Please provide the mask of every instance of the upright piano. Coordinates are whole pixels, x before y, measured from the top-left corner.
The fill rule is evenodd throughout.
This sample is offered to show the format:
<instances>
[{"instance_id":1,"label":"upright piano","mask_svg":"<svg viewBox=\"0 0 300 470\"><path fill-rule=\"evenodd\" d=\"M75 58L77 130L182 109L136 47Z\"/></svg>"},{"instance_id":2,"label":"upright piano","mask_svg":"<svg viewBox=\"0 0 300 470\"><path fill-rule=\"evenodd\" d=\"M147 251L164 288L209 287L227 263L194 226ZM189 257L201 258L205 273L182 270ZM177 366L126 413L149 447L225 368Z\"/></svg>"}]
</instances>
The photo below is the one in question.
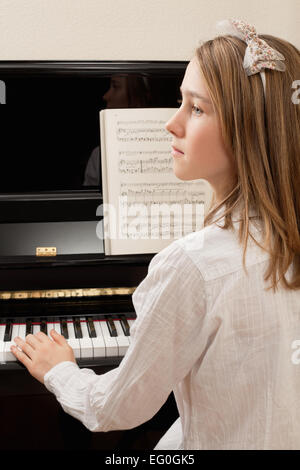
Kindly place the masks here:
<instances>
[{"instance_id":1,"label":"upright piano","mask_svg":"<svg viewBox=\"0 0 300 470\"><path fill-rule=\"evenodd\" d=\"M63 334L73 349L79 366L92 368L96 373L101 374L120 364L130 343L130 328L136 317L132 302L132 293L147 274L148 266L153 254L105 256L103 242L97 236L97 225L104 222L97 209L102 202L101 155L99 139L99 110L108 107L176 107L179 99L178 92L186 66L186 62L109 62L97 62L9 61L0 63L0 93L1 155L0 190L0 421L0 450L133 449L153 448L161 436L177 417L177 408L172 394L157 415L146 423L132 430L121 430L104 433L91 433L81 423L65 413L51 393L28 373L9 351L14 337L42 331L48 334L52 328Z\"/></svg>"}]
</instances>

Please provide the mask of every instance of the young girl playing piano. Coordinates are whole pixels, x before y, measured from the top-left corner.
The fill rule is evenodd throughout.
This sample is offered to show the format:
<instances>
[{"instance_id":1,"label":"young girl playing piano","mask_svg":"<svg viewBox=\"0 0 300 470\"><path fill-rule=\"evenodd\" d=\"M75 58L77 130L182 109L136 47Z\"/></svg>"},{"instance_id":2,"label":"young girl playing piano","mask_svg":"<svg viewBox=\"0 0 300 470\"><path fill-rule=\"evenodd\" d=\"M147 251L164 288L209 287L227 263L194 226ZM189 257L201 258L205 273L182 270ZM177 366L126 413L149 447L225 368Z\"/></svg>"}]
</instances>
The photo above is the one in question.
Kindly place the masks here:
<instances>
[{"instance_id":1,"label":"young girl playing piano","mask_svg":"<svg viewBox=\"0 0 300 470\"><path fill-rule=\"evenodd\" d=\"M206 179L213 188L214 198L203 229L173 242L152 259L147 276L132 295L137 317L131 331L131 344L119 367L102 375L78 367L72 351L64 337L52 330L51 339L42 333L27 336L25 341L16 337L12 350L18 360L26 366L31 374L53 392L65 411L79 420L91 431L105 431L133 428L150 419L174 391L180 417L160 441L155 449L300 449L300 191L300 92L300 51L290 43L270 35L257 35L255 28L240 20L231 19L218 24L223 28L215 38L200 44L188 66L182 84L182 105L165 127L173 136L174 173L182 180Z\"/></svg>"}]
</instances>

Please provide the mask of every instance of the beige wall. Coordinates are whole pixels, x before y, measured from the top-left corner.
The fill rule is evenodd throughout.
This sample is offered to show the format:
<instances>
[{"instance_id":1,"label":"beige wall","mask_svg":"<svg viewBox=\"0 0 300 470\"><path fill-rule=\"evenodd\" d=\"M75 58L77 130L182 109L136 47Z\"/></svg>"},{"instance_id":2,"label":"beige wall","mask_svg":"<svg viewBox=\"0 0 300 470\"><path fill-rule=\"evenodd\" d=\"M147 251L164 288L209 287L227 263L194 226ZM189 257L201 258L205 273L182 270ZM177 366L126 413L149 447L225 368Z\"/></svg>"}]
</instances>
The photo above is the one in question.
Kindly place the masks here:
<instances>
[{"instance_id":1,"label":"beige wall","mask_svg":"<svg viewBox=\"0 0 300 470\"><path fill-rule=\"evenodd\" d=\"M199 40L213 38L215 21L235 16L255 25L259 33L269 33L285 38L300 48L300 0L114 0L0 0L0 60L81 60L109 60L115 59L126 60L189 60Z\"/></svg>"}]
</instances>

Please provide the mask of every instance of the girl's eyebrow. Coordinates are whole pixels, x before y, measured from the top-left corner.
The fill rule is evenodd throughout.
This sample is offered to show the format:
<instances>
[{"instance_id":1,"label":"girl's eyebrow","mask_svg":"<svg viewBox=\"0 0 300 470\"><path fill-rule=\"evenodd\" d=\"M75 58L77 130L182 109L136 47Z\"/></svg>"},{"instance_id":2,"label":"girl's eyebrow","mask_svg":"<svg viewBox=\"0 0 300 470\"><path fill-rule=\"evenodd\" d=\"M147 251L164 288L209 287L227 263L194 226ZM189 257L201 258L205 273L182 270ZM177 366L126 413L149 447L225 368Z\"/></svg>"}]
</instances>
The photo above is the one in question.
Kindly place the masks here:
<instances>
[{"instance_id":1,"label":"girl's eyebrow","mask_svg":"<svg viewBox=\"0 0 300 470\"><path fill-rule=\"evenodd\" d=\"M182 89L182 87L180 87L181 94L182 93L184 93L189 95L193 97L199 98L200 99L206 103L210 105L212 105L212 103L207 98L202 95L201 95L196 92L195 91Z\"/></svg>"}]
</instances>

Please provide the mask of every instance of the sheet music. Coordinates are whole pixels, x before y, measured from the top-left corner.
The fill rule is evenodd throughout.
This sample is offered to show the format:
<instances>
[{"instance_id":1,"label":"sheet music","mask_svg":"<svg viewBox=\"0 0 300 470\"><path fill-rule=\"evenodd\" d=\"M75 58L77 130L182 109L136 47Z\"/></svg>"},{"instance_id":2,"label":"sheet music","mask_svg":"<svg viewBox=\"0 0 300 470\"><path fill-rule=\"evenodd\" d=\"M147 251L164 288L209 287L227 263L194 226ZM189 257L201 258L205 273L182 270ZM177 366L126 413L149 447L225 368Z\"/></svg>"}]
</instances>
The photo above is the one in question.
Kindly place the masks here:
<instances>
[{"instance_id":1,"label":"sheet music","mask_svg":"<svg viewBox=\"0 0 300 470\"><path fill-rule=\"evenodd\" d=\"M171 108L145 109L133 109L105 110L105 142L107 187L104 193L104 202L110 204L109 210L110 214L105 215L109 221L109 230L106 226L106 234L111 237L111 252L115 254L127 252L142 253L158 252L174 240L191 232L202 228L205 210L209 201L209 185L205 180L187 181L181 181L173 173L173 158L171 152L172 135L165 130L165 125L169 118L175 113L176 109ZM118 230L113 230L118 218Z\"/></svg>"}]
</instances>

